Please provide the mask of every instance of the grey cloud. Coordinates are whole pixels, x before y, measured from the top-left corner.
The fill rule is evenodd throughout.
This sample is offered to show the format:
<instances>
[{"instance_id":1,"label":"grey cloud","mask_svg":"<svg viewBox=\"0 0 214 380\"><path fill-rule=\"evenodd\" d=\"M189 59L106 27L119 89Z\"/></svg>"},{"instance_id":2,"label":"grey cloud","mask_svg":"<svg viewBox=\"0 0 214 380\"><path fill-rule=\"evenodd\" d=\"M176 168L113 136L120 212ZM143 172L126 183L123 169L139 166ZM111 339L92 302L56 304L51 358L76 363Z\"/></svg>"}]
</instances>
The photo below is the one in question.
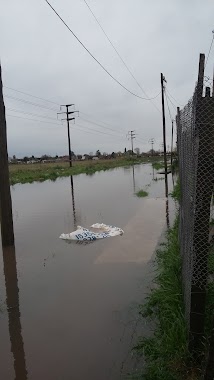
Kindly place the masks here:
<instances>
[{"instance_id":1,"label":"grey cloud","mask_svg":"<svg viewBox=\"0 0 214 380\"><path fill-rule=\"evenodd\" d=\"M136 144L143 150L149 150L148 140L153 136L156 140L155 148L159 148L162 137L161 115L149 101L144 101L133 97L116 84L90 57L66 29L43 0L34 1L22 0L1 0L1 31L0 35L1 59L4 85L25 91L54 101L58 103L74 102L79 110L90 114L93 120L103 120L117 130L122 129L124 134L112 136L94 132L88 133L78 130L78 126L72 126L72 149L79 154L99 150L104 151L115 151L122 150L131 143L125 139L128 129L135 129L144 145L136 140ZM129 0L105 1L87 0L107 33L130 68L150 97L160 92L160 72L163 71L167 79L168 86L174 96L183 104L188 100L192 93L196 81L199 53L208 51L212 35L213 24L214 4L211 0L204 2L197 0L169 0L161 1ZM128 88L138 94L143 95L134 81L124 67L111 47L82 0L51 0L52 4L62 16L78 36L109 71ZM28 154L62 154L67 152L66 126L39 123L7 116L9 154L23 155ZM34 113L56 117L56 112L45 110L10 99L5 98L6 107ZM109 131L77 119L77 123L85 126L88 130L95 129L111 134ZM5 94L35 102L39 101L11 91L5 88ZM206 69L207 75L212 75L213 51ZM170 143L170 121L167 115L167 138ZM160 97L153 102L161 109ZM7 111L7 113L31 118L30 116ZM174 117L175 111L171 105L171 110ZM49 106L51 104L40 102Z\"/></svg>"}]
</instances>

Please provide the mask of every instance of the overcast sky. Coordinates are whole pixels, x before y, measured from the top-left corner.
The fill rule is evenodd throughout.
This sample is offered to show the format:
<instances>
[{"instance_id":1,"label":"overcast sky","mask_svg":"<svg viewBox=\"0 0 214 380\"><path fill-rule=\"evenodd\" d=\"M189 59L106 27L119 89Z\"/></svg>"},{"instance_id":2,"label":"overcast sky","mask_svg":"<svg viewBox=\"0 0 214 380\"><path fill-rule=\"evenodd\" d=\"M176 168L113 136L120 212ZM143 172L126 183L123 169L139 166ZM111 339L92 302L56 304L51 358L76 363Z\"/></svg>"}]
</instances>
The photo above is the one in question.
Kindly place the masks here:
<instances>
[{"instance_id":1,"label":"overcast sky","mask_svg":"<svg viewBox=\"0 0 214 380\"><path fill-rule=\"evenodd\" d=\"M102 152L123 151L125 147L130 148L130 143L126 137L128 130L135 130L137 135L135 145L145 152L151 147L148 143L149 138L155 138L155 148L159 150L162 139L162 125L161 114L157 109L161 109L161 96L152 102L134 97L113 81L87 53L57 17L44 0L0 0L0 51L7 119L9 155L68 154L66 125L57 121L58 104L75 103L76 110L80 110L80 118L76 117L76 124L71 126L71 137L72 149L76 153L94 152L98 149ZM199 52L208 53L214 27L214 0L149 0L87 0L100 23L132 72L150 98L160 93L160 72L164 73L169 91L181 104L185 104L192 95L197 76ZM109 72L131 91L143 97L146 97L120 60L93 17L83 0L49 0L53 6L78 37ZM214 58L214 45L205 73L211 77ZM56 102L50 103L10 90L5 86ZM167 110L167 145L170 144L170 121ZM173 118L176 112L169 102ZM92 124L82 119L90 120L103 126ZM36 106L26 102L31 102L43 107ZM26 103L18 99L25 99Z\"/></svg>"}]
</instances>

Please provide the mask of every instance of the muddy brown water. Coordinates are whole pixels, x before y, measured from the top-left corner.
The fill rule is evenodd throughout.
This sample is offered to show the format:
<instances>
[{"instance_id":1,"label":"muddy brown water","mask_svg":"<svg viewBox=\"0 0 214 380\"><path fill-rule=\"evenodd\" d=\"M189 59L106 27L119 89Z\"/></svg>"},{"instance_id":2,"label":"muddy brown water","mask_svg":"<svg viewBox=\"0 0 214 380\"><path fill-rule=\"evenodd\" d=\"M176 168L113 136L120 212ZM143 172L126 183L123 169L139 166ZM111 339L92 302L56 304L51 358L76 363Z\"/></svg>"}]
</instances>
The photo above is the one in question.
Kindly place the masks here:
<instances>
[{"instance_id":1,"label":"muddy brown water","mask_svg":"<svg viewBox=\"0 0 214 380\"><path fill-rule=\"evenodd\" d=\"M0 256L0 283L1 287L0 300L0 380L83 380L87 379L100 380L118 380L141 365L131 354L131 350L139 335L147 333L147 327L138 314L138 305L146 298L154 273L151 259L166 225L166 212L169 208L169 218L171 224L174 213L174 203L170 199L168 206L164 197L164 180L153 181L154 178L164 178L155 172L149 164L127 168L118 168L110 171L96 173L91 176L83 175L38 183L15 186L11 188L12 195L15 235L15 247L4 250ZM59 239L59 234L73 231L76 225L88 226L97 222L120 226L125 232L123 236L100 240L86 245L67 243ZM137 198L134 193L142 188L148 191L149 196L145 198ZM172 178L169 174L169 188L172 189Z\"/></svg>"}]
</instances>

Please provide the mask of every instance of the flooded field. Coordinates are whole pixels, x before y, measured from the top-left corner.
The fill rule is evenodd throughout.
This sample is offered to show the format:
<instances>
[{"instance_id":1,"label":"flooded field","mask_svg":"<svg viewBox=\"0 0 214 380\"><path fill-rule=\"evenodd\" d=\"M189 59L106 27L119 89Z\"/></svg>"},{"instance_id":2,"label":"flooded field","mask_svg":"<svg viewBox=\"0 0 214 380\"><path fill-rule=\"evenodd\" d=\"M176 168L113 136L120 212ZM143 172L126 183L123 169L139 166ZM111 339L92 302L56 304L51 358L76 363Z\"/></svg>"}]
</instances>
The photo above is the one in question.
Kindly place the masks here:
<instances>
[{"instance_id":1,"label":"flooded field","mask_svg":"<svg viewBox=\"0 0 214 380\"><path fill-rule=\"evenodd\" d=\"M145 297L153 275L151 258L165 228L173 220L174 206L172 199L167 203L164 197L164 180L156 180L164 177L155 173L151 165L147 164L128 168L120 168L88 176L84 174L70 178L61 178L55 181L22 185L16 185L11 188L14 220L16 262L11 248L0 254L0 334L1 338L0 351L1 362L0 371L0 379L5 380L83 380L87 379L100 380L118 380L137 365L130 353L138 334L147 330L138 316L138 305ZM69 244L59 239L60 234L71 232L79 225L87 227L96 222L115 225L122 228L125 232L123 236L100 240L87 245ZM147 198L137 198L134 193L140 189L146 190L149 194ZM169 189L172 190L172 178L170 173L169 178Z\"/></svg>"}]
</instances>

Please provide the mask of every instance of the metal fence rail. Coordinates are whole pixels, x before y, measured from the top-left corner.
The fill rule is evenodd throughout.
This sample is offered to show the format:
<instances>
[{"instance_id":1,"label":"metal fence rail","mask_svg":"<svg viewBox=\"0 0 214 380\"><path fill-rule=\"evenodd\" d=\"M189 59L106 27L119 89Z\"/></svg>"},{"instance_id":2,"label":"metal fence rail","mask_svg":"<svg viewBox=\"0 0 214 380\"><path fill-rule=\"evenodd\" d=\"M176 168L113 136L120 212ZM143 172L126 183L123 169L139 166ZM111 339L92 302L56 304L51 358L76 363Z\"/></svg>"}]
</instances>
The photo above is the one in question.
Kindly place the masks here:
<instances>
[{"instance_id":1,"label":"metal fence rail","mask_svg":"<svg viewBox=\"0 0 214 380\"><path fill-rule=\"evenodd\" d=\"M186 320L189 333L189 345L190 351L198 357L203 350L203 344L205 320L206 294L208 278L208 258L210 254L211 224L211 220L213 217L212 198L212 194L214 186L214 94L211 95L210 87L206 87L204 92L204 68L205 56L200 54L198 81L193 96L188 103L182 110L178 109L176 121L177 125L177 141L179 164L179 173L181 190L180 213L180 226L179 234L181 250L182 264L182 277L185 307Z\"/></svg>"}]
</instances>

